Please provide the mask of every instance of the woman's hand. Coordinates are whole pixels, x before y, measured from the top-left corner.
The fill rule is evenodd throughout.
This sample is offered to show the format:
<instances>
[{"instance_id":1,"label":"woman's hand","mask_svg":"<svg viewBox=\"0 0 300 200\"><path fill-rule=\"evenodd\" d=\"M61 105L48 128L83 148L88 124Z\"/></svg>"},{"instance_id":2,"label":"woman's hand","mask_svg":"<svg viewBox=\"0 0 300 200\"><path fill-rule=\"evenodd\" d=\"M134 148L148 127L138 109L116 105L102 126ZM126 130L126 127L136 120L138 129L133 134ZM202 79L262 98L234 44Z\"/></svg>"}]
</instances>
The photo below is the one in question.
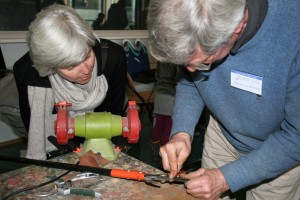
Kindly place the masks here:
<instances>
[{"instance_id":1,"label":"woman's hand","mask_svg":"<svg viewBox=\"0 0 300 200\"><path fill-rule=\"evenodd\" d=\"M182 167L183 163L185 162L191 151L191 137L188 133L181 132L174 135L167 144L160 148L160 154L162 158L162 162L164 170L166 170L170 172L169 176L170 178L171 179L175 177Z\"/></svg>"},{"instance_id":2,"label":"woman's hand","mask_svg":"<svg viewBox=\"0 0 300 200\"><path fill-rule=\"evenodd\" d=\"M185 183L185 185L187 189L187 193L188 193L194 197L197 198L204 200L214 200L218 199L221 195L223 193L229 189L229 187L222 173L219 169L208 169L202 168L194 172L191 172L187 174L180 174L180 177L187 179L191 179Z\"/></svg>"}]
</instances>

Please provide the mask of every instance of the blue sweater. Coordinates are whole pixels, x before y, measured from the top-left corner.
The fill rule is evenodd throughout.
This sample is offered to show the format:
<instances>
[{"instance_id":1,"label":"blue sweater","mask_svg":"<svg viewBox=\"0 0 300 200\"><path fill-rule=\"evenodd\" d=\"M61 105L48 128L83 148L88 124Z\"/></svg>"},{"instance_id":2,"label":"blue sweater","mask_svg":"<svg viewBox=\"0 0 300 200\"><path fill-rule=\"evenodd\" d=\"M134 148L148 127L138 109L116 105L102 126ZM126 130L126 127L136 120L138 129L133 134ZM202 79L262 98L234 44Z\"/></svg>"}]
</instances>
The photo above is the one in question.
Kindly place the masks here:
<instances>
[{"instance_id":1,"label":"blue sweater","mask_svg":"<svg viewBox=\"0 0 300 200\"><path fill-rule=\"evenodd\" d=\"M194 81L189 80L183 76L177 86L176 91L176 101L174 109L172 135L179 132L185 132L193 136L195 124L197 123L205 104L218 120L223 133L230 143L240 152L245 155L241 158L220 168L232 192L250 185L256 184L276 176L286 171L300 163L300 38L300 0L285 1L281 0L269 0L269 7L267 15L261 27L254 37L239 49L235 55L229 55L224 62L211 71L205 73L209 78L205 81L197 81L200 72L191 73ZM262 82L261 95L250 92L231 86L231 74L232 70L258 76Z\"/></svg>"}]
</instances>

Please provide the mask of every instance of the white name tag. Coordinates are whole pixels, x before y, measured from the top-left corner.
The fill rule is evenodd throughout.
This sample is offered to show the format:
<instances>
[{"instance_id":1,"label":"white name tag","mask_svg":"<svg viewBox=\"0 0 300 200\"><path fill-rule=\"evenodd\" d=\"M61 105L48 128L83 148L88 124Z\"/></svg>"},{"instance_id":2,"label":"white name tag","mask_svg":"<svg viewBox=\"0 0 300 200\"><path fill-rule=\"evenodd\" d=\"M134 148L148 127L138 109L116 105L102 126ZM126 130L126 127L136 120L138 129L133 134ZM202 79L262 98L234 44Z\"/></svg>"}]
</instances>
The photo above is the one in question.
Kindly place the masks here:
<instances>
[{"instance_id":1,"label":"white name tag","mask_svg":"<svg viewBox=\"0 0 300 200\"><path fill-rule=\"evenodd\" d=\"M254 75L232 69L231 72L231 86L234 87L250 92L260 95L262 94L262 82L263 78L259 76Z\"/></svg>"}]
</instances>

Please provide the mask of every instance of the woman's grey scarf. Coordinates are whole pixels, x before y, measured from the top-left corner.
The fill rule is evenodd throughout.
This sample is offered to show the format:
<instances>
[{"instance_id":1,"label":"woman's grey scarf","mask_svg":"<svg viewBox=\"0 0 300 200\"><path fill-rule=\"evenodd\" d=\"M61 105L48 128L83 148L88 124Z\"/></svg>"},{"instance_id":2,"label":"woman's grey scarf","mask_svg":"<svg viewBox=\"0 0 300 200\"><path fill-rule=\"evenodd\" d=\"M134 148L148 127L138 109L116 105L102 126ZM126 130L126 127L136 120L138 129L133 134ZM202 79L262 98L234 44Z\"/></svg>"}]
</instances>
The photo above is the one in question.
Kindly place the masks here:
<instances>
[{"instance_id":1,"label":"woman's grey scarf","mask_svg":"<svg viewBox=\"0 0 300 200\"><path fill-rule=\"evenodd\" d=\"M106 95L108 88L108 84L105 75L97 76L97 63L95 59L95 64L91 79L86 85L74 84L66 80L58 74L50 75L49 78L52 88L48 88L28 86L28 95L31 112L29 132L27 152L26 158L45 160L46 158L46 153L56 149L55 146L50 143L47 138L51 135L55 135L54 130L54 122L56 118L52 113L54 102L65 101L72 103L72 107L70 109L70 115L73 117L87 112L91 112L102 103Z\"/></svg>"}]
</instances>

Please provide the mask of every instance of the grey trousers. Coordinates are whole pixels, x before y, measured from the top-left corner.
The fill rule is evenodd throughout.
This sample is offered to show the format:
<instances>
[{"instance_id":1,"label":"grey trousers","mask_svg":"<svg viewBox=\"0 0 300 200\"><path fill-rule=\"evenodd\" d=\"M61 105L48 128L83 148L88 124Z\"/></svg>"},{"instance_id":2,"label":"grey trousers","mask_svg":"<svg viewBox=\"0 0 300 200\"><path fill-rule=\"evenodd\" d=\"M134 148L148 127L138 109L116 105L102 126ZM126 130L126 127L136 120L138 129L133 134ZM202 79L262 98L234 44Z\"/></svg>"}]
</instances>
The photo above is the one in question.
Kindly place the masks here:
<instances>
[{"instance_id":1,"label":"grey trousers","mask_svg":"<svg viewBox=\"0 0 300 200\"><path fill-rule=\"evenodd\" d=\"M300 164L298 166L288 171L282 175L270 181L257 186L257 187L247 191L246 194L246 199L249 200L300 200ZM240 158L243 155L237 151L227 140L222 133L218 124L216 120L211 116L207 129L204 142L204 146L202 158L202 167L207 168L217 168L233 161ZM225 195L221 200L234 199L228 195Z\"/></svg>"}]
</instances>

